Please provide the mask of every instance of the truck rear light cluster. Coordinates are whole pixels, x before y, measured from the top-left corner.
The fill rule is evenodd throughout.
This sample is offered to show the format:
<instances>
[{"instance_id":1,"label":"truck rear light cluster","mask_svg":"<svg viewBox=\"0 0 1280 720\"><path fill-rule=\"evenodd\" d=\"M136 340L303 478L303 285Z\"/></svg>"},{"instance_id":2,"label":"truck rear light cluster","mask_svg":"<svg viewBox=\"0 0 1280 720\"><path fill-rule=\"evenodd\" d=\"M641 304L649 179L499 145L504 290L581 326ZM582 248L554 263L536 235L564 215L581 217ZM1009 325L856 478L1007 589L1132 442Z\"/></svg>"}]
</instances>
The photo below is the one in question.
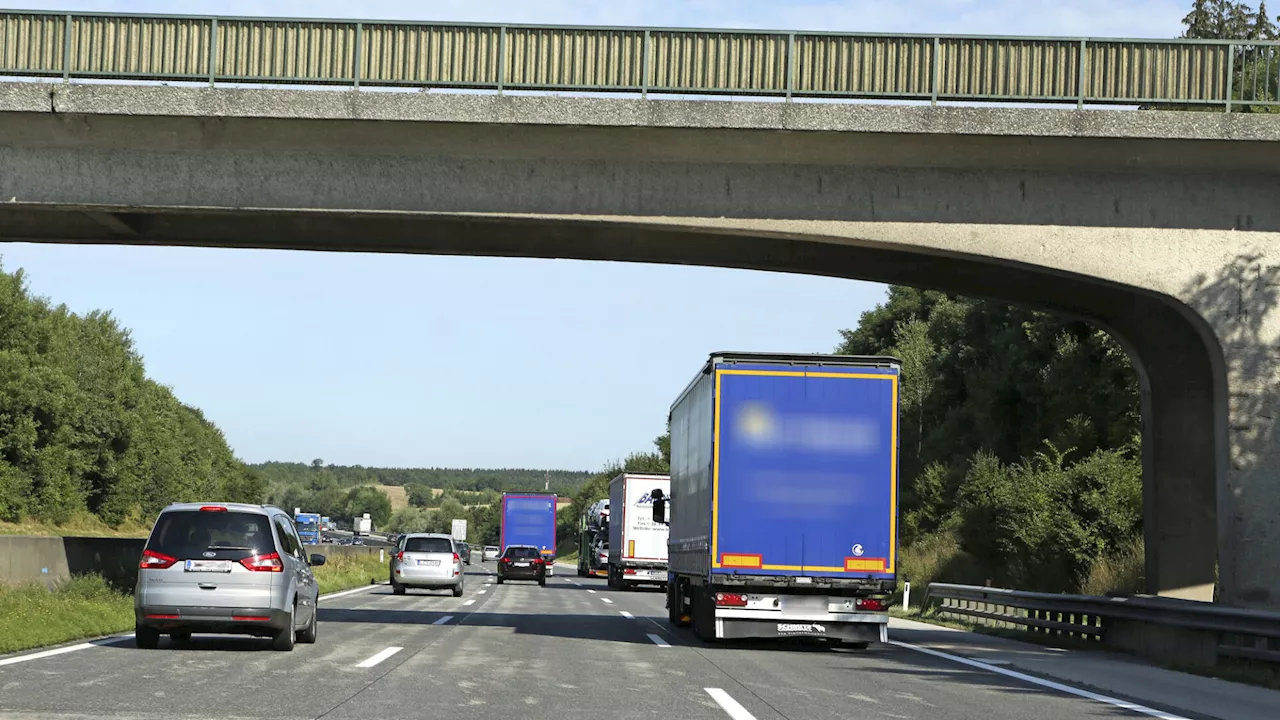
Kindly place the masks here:
<instances>
[{"instance_id":1,"label":"truck rear light cluster","mask_svg":"<svg viewBox=\"0 0 1280 720\"><path fill-rule=\"evenodd\" d=\"M747 607L747 599L746 595L735 593L727 593L717 592L715 595L715 605L722 607Z\"/></svg>"},{"instance_id":2,"label":"truck rear light cluster","mask_svg":"<svg viewBox=\"0 0 1280 720\"><path fill-rule=\"evenodd\" d=\"M635 568L627 568L625 569L624 570L624 574L627 575L633 575L637 572Z\"/></svg>"},{"instance_id":3,"label":"truck rear light cluster","mask_svg":"<svg viewBox=\"0 0 1280 720\"><path fill-rule=\"evenodd\" d=\"M283 572L283 563L276 551L271 553L255 555L243 559L239 561L242 566L251 571L264 572Z\"/></svg>"},{"instance_id":4,"label":"truck rear light cluster","mask_svg":"<svg viewBox=\"0 0 1280 720\"><path fill-rule=\"evenodd\" d=\"M165 569L177 562L176 558L163 554L149 550L144 550L139 565L139 569Z\"/></svg>"},{"instance_id":5,"label":"truck rear light cluster","mask_svg":"<svg viewBox=\"0 0 1280 720\"><path fill-rule=\"evenodd\" d=\"M884 600L872 598L857 598L855 604L857 609L869 611L885 611L888 607L888 603Z\"/></svg>"}]
</instances>

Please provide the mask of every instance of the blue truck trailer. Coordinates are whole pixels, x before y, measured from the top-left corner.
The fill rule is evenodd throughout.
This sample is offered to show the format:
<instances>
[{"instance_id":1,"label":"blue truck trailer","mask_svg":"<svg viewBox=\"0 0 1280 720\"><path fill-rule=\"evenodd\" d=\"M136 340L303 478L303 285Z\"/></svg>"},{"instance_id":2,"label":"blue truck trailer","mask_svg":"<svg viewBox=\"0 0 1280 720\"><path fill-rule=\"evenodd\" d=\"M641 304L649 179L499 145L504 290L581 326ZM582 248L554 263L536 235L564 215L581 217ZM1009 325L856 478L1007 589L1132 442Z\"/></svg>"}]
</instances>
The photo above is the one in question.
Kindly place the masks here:
<instances>
[{"instance_id":1,"label":"blue truck trailer","mask_svg":"<svg viewBox=\"0 0 1280 720\"><path fill-rule=\"evenodd\" d=\"M547 575L552 575L556 546L556 515L557 495L551 494L503 493L501 505L500 553L504 553L509 545L530 545L538 548L547 564Z\"/></svg>"},{"instance_id":2,"label":"blue truck trailer","mask_svg":"<svg viewBox=\"0 0 1280 720\"><path fill-rule=\"evenodd\" d=\"M321 538L321 515L317 513L306 513L295 510L294 519L295 526L300 539L305 544L320 544Z\"/></svg>"},{"instance_id":3,"label":"blue truck trailer","mask_svg":"<svg viewBox=\"0 0 1280 720\"><path fill-rule=\"evenodd\" d=\"M897 538L898 398L900 362L894 358L720 352L713 355L671 408L671 489L654 509L654 520L670 522L667 608L673 625L692 626L699 639L813 637L857 647L887 640L888 596L896 587Z\"/></svg>"}]
</instances>

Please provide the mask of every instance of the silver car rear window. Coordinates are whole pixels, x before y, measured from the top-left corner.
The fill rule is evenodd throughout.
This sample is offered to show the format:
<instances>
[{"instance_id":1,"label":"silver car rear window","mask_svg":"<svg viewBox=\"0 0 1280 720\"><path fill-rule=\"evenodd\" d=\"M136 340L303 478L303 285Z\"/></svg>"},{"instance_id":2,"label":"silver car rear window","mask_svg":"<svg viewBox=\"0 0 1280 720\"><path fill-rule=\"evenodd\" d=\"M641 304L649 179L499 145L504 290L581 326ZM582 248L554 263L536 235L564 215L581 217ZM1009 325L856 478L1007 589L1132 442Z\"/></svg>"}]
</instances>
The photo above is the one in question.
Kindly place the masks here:
<instances>
[{"instance_id":1,"label":"silver car rear window","mask_svg":"<svg viewBox=\"0 0 1280 720\"><path fill-rule=\"evenodd\" d=\"M208 557L210 552L220 559L238 559L275 551L275 544L267 516L233 511L217 512L191 510L162 513L146 546L149 550L180 559Z\"/></svg>"},{"instance_id":2,"label":"silver car rear window","mask_svg":"<svg viewBox=\"0 0 1280 720\"><path fill-rule=\"evenodd\" d=\"M411 537L405 540L404 552L410 552L433 553L453 553L453 548L449 539L445 538L421 537Z\"/></svg>"}]
</instances>

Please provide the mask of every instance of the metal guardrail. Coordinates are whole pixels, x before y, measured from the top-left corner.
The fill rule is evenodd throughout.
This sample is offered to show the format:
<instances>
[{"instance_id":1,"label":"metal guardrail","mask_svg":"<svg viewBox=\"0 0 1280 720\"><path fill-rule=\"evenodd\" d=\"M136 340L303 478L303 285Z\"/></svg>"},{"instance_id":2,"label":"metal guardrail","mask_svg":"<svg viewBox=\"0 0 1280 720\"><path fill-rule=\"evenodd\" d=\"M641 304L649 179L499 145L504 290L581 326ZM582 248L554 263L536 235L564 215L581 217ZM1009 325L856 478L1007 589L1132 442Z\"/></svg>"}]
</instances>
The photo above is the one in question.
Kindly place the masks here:
<instances>
[{"instance_id":1,"label":"metal guardrail","mask_svg":"<svg viewBox=\"0 0 1280 720\"><path fill-rule=\"evenodd\" d=\"M0 75L98 79L446 88L728 95L815 98L1030 102L1172 106L1280 106L1280 42L880 34L623 27L587 27L225 17L0 11Z\"/></svg>"},{"instance_id":2,"label":"metal guardrail","mask_svg":"<svg viewBox=\"0 0 1280 720\"><path fill-rule=\"evenodd\" d=\"M1103 597L1029 592L1007 589L931 582L926 592L925 607L932 607L940 614L962 619L976 619L983 624L1071 636L1083 639L1105 641L1109 623L1123 620L1217 633L1217 655L1280 663L1280 614L1220 606L1214 604L1149 596Z\"/></svg>"}]
</instances>

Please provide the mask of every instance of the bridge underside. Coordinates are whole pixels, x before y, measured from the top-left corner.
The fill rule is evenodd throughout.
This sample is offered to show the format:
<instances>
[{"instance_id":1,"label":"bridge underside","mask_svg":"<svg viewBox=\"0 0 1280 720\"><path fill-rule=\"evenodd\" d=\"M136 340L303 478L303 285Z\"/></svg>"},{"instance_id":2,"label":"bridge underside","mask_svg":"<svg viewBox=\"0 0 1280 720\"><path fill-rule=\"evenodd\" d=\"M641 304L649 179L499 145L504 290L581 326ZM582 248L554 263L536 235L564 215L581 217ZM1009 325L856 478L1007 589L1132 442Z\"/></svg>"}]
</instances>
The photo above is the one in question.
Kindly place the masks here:
<instances>
[{"instance_id":1,"label":"bridge underside","mask_svg":"<svg viewBox=\"0 0 1280 720\"><path fill-rule=\"evenodd\" d=\"M1149 590L1210 600L1217 570L1224 601L1259 607L1280 607L1280 450L1271 418L1279 381L1274 256L1280 249L1280 136L1274 125L1207 113L1107 113L723 103L654 103L546 98L384 97L337 93L83 86L42 91L0 86L0 240L178 245L566 258L708 265L814 274L920 286L1038 307L1083 318L1110 330L1134 357L1143 384L1144 484Z\"/></svg>"},{"instance_id":2,"label":"bridge underside","mask_svg":"<svg viewBox=\"0 0 1280 720\"><path fill-rule=\"evenodd\" d=\"M763 226L751 230L678 223L652 223L643 218L594 218L391 212L258 211L168 208L127 209L96 206L14 206L0 206L0 239L48 242L172 245L578 259L704 265L801 273L926 287L1043 308L1084 318L1115 332L1140 360L1145 422L1145 521L1149 592L1211 600L1217 551L1216 451L1213 434L1204 432L1200 419L1215 416L1215 382L1222 372L1187 313L1162 297L1079 277L1045 273L1043 269L888 246L874 240L816 236Z\"/></svg>"}]
</instances>

